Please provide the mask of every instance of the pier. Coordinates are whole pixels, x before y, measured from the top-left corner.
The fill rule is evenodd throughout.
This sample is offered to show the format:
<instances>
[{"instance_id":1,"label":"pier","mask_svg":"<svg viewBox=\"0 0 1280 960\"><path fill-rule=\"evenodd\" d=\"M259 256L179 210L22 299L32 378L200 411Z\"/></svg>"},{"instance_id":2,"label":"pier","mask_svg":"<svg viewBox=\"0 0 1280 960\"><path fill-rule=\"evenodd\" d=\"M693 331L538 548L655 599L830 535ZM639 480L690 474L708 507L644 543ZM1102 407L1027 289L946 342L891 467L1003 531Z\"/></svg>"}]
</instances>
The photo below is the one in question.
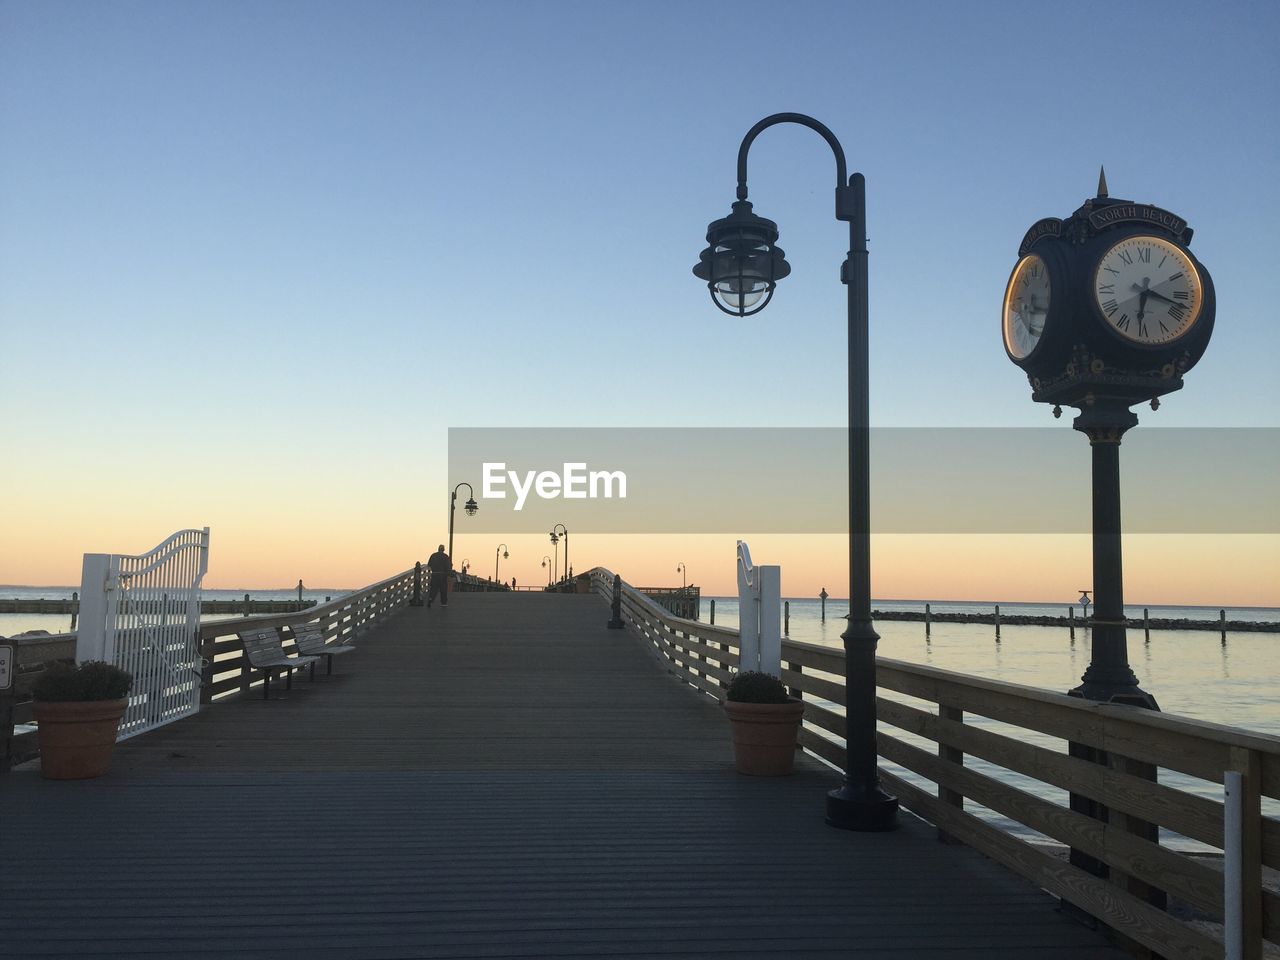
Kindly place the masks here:
<instances>
[{"instance_id":1,"label":"pier","mask_svg":"<svg viewBox=\"0 0 1280 960\"><path fill-rule=\"evenodd\" d=\"M1257 805L1280 794L1280 740L1227 728L889 660L880 661L881 758L915 772L882 774L907 811L897 831L867 834L832 830L821 820L824 791L838 785L842 654L829 648L786 641L783 680L807 702L797 774L778 779L741 777L732 768L728 726L717 703L737 658L737 631L677 617L634 589L624 589L624 631L606 629L611 573L596 569L589 594L501 592L455 594L448 607L415 607L412 570L311 612L330 638L357 644L330 676L298 674L286 699L261 699L260 676L245 665L233 634L245 621L201 624L206 667L199 713L120 742L110 774L92 782L45 782L31 761L0 777L0 822L6 826L0 886L0 955L97 957L154 955L372 957L773 957L1122 958L1121 937L1178 958L1222 957L1221 936L1182 917L1226 910L1222 871L1145 839L1152 820L1221 849L1224 843L1224 806L1155 782L1138 764L1180 770L1211 780L1242 773L1244 860L1233 860L1251 958L1277 936L1277 900L1261 883L1262 864L1280 865L1280 833ZM971 814L965 803L982 803L1104 863L1111 876L1098 877ZM993 766L1081 793L1111 807L1106 824L996 780ZM1111 751L1107 766L1021 741L1008 728L1039 731ZM41 656L66 656L65 637L19 646L18 667L28 679ZM1057 907L1059 897L1102 922L1114 936L1078 924ZM13 698L0 706L21 723L25 707ZM286 629L297 615L253 618ZM1158 884L1169 906L1154 906L1149 887Z\"/></svg>"}]
</instances>

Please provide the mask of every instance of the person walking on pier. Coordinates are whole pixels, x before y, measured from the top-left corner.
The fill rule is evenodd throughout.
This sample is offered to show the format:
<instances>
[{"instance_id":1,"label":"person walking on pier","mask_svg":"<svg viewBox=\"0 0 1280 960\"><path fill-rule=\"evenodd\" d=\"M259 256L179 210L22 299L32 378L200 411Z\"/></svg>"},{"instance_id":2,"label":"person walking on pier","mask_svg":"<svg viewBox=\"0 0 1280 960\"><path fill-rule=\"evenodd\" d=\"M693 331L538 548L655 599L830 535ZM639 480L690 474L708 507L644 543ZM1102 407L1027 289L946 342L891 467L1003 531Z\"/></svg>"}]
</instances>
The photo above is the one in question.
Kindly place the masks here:
<instances>
[{"instance_id":1,"label":"person walking on pier","mask_svg":"<svg viewBox=\"0 0 1280 960\"><path fill-rule=\"evenodd\" d=\"M429 573L429 586L426 606L430 608L434 598L439 595L442 607L448 605L448 586L452 571L451 559L445 551L444 544L439 544L437 551L427 560L427 566Z\"/></svg>"}]
</instances>

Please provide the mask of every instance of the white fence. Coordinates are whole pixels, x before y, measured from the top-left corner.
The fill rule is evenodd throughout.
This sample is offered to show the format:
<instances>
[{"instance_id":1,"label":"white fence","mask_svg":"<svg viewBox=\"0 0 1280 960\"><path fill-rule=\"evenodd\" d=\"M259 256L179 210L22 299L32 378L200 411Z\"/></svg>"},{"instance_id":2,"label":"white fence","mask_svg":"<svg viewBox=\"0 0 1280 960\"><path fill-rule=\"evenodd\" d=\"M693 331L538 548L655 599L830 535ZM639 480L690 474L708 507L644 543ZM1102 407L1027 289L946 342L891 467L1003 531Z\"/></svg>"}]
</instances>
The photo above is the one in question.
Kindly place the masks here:
<instances>
[{"instance_id":1,"label":"white fence","mask_svg":"<svg viewBox=\"0 0 1280 960\"><path fill-rule=\"evenodd\" d=\"M144 555L85 554L82 574L80 615L76 661L106 660L133 674L134 683L119 733L120 740L190 715L199 709L202 665L199 647L200 585L208 564L209 529L179 531Z\"/></svg>"}]
</instances>

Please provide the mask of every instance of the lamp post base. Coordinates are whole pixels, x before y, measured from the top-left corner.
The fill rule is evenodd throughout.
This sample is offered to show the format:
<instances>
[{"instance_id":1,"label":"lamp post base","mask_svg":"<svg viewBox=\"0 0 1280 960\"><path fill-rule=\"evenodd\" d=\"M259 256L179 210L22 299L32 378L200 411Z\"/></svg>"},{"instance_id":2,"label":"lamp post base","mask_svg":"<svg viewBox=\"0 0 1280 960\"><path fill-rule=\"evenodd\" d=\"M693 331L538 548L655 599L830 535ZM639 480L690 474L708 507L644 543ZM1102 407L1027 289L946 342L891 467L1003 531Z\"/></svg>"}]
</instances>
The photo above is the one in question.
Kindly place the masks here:
<instances>
[{"instance_id":1,"label":"lamp post base","mask_svg":"<svg viewBox=\"0 0 1280 960\"><path fill-rule=\"evenodd\" d=\"M881 832L897 828L898 799L888 795L877 787L866 790L858 790L847 784L827 794L825 823L835 828L863 832Z\"/></svg>"},{"instance_id":2,"label":"lamp post base","mask_svg":"<svg viewBox=\"0 0 1280 960\"><path fill-rule=\"evenodd\" d=\"M1097 702L1129 705L1160 712L1156 697L1135 685L1124 684L1114 686L1096 682L1085 681L1079 686L1068 691L1066 695Z\"/></svg>"}]
</instances>

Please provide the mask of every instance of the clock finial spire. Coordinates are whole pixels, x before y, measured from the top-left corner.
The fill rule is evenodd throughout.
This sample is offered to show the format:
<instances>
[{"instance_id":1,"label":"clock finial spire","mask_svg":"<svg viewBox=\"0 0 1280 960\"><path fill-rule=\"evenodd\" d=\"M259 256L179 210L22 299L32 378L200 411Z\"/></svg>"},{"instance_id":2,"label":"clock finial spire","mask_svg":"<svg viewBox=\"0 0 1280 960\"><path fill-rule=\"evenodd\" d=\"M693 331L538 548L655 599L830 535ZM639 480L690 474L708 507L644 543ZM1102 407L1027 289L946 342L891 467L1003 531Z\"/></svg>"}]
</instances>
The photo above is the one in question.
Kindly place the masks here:
<instances>
[{"instance_id":1,"label":"clock finial spire","mask_svg":"<svg viewBox=\"0 0 1280 960\"><path fill-rule=\"evenodd\" d=\"M1109 197L1107 184L1105 176L1105 167L1100 164L1100 170L1097 197L1100 198L1105 198Z\"/></svg>"}]
</instances>

